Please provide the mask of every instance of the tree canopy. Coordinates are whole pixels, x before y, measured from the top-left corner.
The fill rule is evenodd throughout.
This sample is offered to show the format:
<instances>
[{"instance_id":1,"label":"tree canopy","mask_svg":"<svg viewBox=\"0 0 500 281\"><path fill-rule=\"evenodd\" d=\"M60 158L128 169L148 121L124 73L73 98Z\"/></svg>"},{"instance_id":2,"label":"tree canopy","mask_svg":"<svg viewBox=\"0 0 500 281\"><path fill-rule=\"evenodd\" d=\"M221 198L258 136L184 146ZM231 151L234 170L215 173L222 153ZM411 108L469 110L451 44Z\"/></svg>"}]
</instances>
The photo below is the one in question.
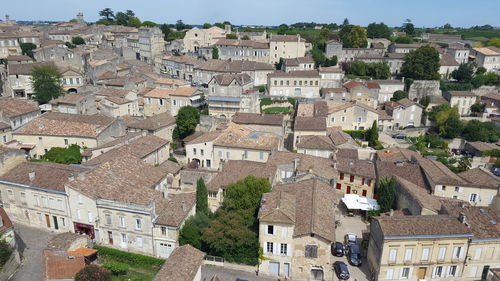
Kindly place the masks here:
<instances>
[{"instance_id":1,"label":"tree canopy","mask_svg":"<svg viewBox=\"0 0 500 281\"><path fill-rule=\"evenodd\" d=\"M176 119L176 126L173 132L173 137L176 139L182 139L193 133L195 131L196 127L200 120L200 113L198 109L194 107L190 106L183 106L178 112Z\"/></svg>"},{"instance_id":2,"label":"tree canopy","mask_svg":"<svg viewBox=\"0 0 500 281\"><path fill-rule=\"evenodd\" d=\"M429 120L433 121L435 122L435 126L439 135L445 138L455 138L459 136L462 132L463 128L463 124L460 120L460 116L457 107L452 107L448 104L443 104L438 106L433 107L429 115Z\"/></svg>"},{"instance_id":3,"label":"tree canopy","mask_svg":"<svg viewBox=\"0 0 500 281\"><path fill-rule=\"evenodd\" d=\"M346 73L358 76L368 76L374 79L386 79L390 78L391 74L389 66L386 62L370 63L366 63L362 61L355 61L347 65L346 69Z\"/></svg>"},{"instance_id":4,"label":"tree canopy","mask_svg":"<svg viewBox=\"0 0 500 281\"><path fill-rule=\"evenodd\" d=\"M391 101L398 101L405 98L408 98L408 93L404 91L398 90L393 93L393 98L392 96Z\"/></svg>"},{"instance_id":5,"label":"tree canopy","mask_svg":"<svg viewBox=\"0 0 500 281\"><path fill-rule=\"evenodd\" d=\"M413 24L411 23L406 23L404 27L404 31L405 31L407 35L414 35L415 31L415 28Z\"/></svg>"},{"instance_id":6,"label":"tree canopy","mask_svg":"<svg viewBox=\"0 0 500 281\"><path fill-rule=\"evenodd\" d=\"M381 178L377 192L377 200L379 204L380 208L380 212L384 213L390 211L391 209L395 209L396 195L396 188L397 190L396 181L394 178Z\"/></svg>"},{"instance_id":7,"label":"tree canopy","mask_svg":"<svg viewBox=\"0 0 500 281\"><path fill-rule=\"evenodd\" d=\"M49 103L49 101L62 95L65 93L63 88L61 84L62 75L55 66L51 65L43 66L34 67L31 76L31 81L33 86L34 94L34 99L41 104Z\"/></svg>"},{"instance_id":8,"label":"tree canopy","mask_svg":"<svg viewBox=\"0 0 500 281\"><path fill-rule=\"evenodd\" d=\"M405 57L404 62L401 69L401 74L406 78L411 78L417 80L440 80L439 68L440 70L440 61L439 54L436 49L430 46L423 46L413 51L410 51Z\"/></svg>"},{"instance_id":9,"label":"tree canopy","mask_svg":"<svg viewBox=\"0 0 500 281\"><path fill-rule=\"evenodd\" d=\"M199 213L209 214L208 201L208 191L204 181L201 177L197 182L196 197L196 212Z\"/></svg>"},{"instance_id":10,"label":"tree canopy","mask_svg":"<svg viewBox=\"0 0 500 281\"><path fill-rule=\"evenodd\" d=\"M475 73L475 67L473 63L464 63L466 64L461 64L458 69L454 70L451 74L452 78L458 81L459 82L463 82L468 83L472 81L474 73Z\"/></svg>"},{"instance_id":11,"label":"tree canopy","mask_svg":"<svg viewBox=\"0 0 500 281\"><path fill-rule=\"evenodd\" d=\"M360 26L354 25L347 25L343 26L339 33L344 48L365 48L367 45L366 33L365 29Z\"/></svg>"},{"instance_id":12,"label":"tree canopy","mask_svg":"<svg viewBox=\"0 0 500 281\"><path fill-rule=\"evenodd\" d=\"M212 59L219 59L219 51L217 47L213 47L212 50Z\"/></svg>"},{"instance_id":13,"label":"tree canopy","mask_svg":"<svg viewBox=\"0 0 500 281\"><path fill-rule=\"evenodd\" d=\"M76 145L77 144L73 144L67 147L54 147L49 150L45 154L41 159L51 162L63 164L80 164L82 161L82 156L80 150L80 146Z\"/></svg>"},{"instance_id":14,"label":"tree canopy","mask_svg":"<svg viewBox=\"0 0 500 281\"><path fill-rule=\"evenodd\" d=\"M367 28L367 37L370 38L384 38L389 39L391 34L389 27L383 23L378 23L378 24L374 22L374 23L369 24Z\"/></svg>"},{"instance_id":15,"label":"tree canopy","mask_svg":"<svg viewBox=\"0 0 500 281\"><path fill-rule=\"evenodd\" d=\"M83 38L79 36L76 36L72 38L71 43L75 45L84 45L85 43L85 42Z\"/></svg>"},{"instance_id":16,"label":"tree canopy","mask_svg":"<svg viewBox=\"0 0 500 281\"><path fill-rule=\"evenodd\" d=\"M29 43L20 43L20 47L23 55L30 56L28 57L34 58L33 50L37 48L36 44L28 42Z\"/></svg>"}]
</instances>

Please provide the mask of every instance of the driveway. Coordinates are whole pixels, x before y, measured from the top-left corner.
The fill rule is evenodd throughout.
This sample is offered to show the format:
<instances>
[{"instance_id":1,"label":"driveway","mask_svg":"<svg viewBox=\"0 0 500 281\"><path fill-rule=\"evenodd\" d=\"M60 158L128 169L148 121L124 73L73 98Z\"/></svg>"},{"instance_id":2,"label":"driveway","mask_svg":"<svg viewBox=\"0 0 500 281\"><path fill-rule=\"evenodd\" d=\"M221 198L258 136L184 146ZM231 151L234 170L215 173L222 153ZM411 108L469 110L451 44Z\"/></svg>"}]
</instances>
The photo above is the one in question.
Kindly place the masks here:
<instances>
[{"instance_id":1,"label":"driveway","mask_svg":"<svg viewBox=\"0 0 500 281\"><path fill-rule=\"evenodd\" d=\"M24 256L20 269L8 280L16 281L37 280L43 280L42 255L42 250L46 247L48 242L55 234L51 232L21 224L14 223L14 228L22 241L25 245Z\"/></svg>"},{"instance_id":2,"label":"driveway","mask_svg":"<svg viewBox=\"0 0 500 281\"><path fill-rule=\"evenodd\" d=\"M234 281L238 279L246 280L251 281L277 281L278 277L273 278L261 276L256 276L256 274L245 271L241 271L229 269L223 267L207 265L203 265L201 271L202 281L210 281L216 274L220 281Z\"/></svg>"}]
</instances>

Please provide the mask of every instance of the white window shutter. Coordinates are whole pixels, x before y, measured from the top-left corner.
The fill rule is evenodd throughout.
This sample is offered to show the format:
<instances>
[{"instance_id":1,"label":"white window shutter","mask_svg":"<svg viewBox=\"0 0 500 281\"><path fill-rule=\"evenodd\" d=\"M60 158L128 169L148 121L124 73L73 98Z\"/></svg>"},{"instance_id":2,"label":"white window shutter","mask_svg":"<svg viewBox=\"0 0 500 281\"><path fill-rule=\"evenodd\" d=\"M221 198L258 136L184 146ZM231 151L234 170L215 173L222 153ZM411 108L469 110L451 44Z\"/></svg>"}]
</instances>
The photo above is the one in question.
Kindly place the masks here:
<instances>
[{"instance_id":1,"label":"white window shutter","mask_svg":"<svg viewBox=\"0 0 500 281\"><path fill-rule=\"evenodd\" d=\"M412 274L413 268L411 267L409 267L408 279L412 280L410 279L412 279Z\"/></svg>"},{"instance_id":2,"label":"white window shutter","mask_svg":"<svg viewBox=\"0 0 500 281\"><path fill-rule=\"evenodd\" d=\"M437 267L434 267L432 271L432 278L435 278L436 276L437 271Z\"/></svg>"},{"instance_id":3,"label":"white window shutter","mask_svg":"<svg viewBox=\"0 0 500 281\"><path fill-rule=\"evenodd\" d=\"M390 280L393 279L394 270L392 268L388 268L390 269L387 269L386 279Z\"/></svg>"},{"instance_id":4,"label":"white window shutter","mask_svg":"<svg viewBox=\"0 0 500 281\"><path fill-rule=\"evenodd\" d=\"M275 243L274 242L273 247L274 254L278 255L280 251L280 245L279 243Z\"/></svg>"},{"instance_id":5,"label":"white window shutter","mask_svg":"<svg viewBox=\"0 0 500 281\"><path fill-rule=\"evenodd\" d=\"M459 275L460 270L460 266L457 265L456 268L454 276L459 276L460 274Z\"/></svg>"},{"instance_id":6,"label":"white window shutter","mask_svg":"<svg viewBox=\"0 0 500 281\"><path fill-rule=\"evenodd\" d=\"M443 268L442 272L441 277L447 277L448 275L448 266L443 266Z\"/></svg>"},{"instance_id":7,"label":"white window shutter","mask_svg":"<svg viewBox=\"0 0 500 281\"><path fill-rule=\"evenodd\" d=\"M465 251L463 247L458 247L461 249L459 258L463 258L464 256Z\"/></svg>"},{"instance_id":8,"label":"white window shutter","mask_svg":"<svg viewBox=\"0 0 500 281\"><path fill-rule=\"evenodd\" d=\"M477 266L472 266L471 268L470 266L469 273L468 277L476 277L477 270Z\"/></svg>"},{"instance_id":9,"label":"white window shutter","mask_svg":"<svg viewBox=\"0 0 500 281\"><path fill-rule=\"evenodd\" d=\"M267 253L267 243L265 242L263 242L263 253Z\"/></svg>"},{"instance_id":10,"label":"white window shutter","mask_svg":"<svg viewBox=\"0 0 500 281\"><path fill-rule=\"evenodd\" d=\"M292 244L288 244L287 247L287 251L286 255L289 256L291 256L291 248Z\"/></svg>"},{"instance_id":11,"label":"white window shutter","mask_svg":"<svg viewBox=\"0 0 500 281\"><path fill-rule=\"evenodd\" d=\"M463 189L464 191L463 187L459 187L459 193L463 193Z\"/></svg>"},{"instance_id":12,"label":"white window shutter","mask_svg":"<svg viewBox=\"0 0 500 281\"><path fill-rule=\"evenodd\" d=\"M459 247L454 247L453 254L452 258L455 258L457 254L458 248Z\"/></svg>"}]
</instances>

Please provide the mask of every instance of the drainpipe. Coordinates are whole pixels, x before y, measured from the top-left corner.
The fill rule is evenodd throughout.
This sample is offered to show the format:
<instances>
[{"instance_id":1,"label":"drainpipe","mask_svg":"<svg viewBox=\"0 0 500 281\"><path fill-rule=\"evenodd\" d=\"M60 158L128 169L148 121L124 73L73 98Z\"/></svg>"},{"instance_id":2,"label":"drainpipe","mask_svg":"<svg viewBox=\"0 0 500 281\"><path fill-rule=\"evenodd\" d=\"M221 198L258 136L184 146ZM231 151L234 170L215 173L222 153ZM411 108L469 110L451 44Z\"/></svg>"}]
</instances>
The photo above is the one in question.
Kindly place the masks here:
<instances>
[{"instance_id":1,"label":"drainpipe","mask_svg":"<svg viewBox=\"0 0 500 281\"><path fill-rule=\"evenodd\" d=\"M464 271L465 273L465 268L467 264L467 260L469 259L469 252L472 239L470 237L468 240L467 248L464 261L463 264L461 272L461 276L459 277L463 277Z\"/></svg>"}]
</instances>

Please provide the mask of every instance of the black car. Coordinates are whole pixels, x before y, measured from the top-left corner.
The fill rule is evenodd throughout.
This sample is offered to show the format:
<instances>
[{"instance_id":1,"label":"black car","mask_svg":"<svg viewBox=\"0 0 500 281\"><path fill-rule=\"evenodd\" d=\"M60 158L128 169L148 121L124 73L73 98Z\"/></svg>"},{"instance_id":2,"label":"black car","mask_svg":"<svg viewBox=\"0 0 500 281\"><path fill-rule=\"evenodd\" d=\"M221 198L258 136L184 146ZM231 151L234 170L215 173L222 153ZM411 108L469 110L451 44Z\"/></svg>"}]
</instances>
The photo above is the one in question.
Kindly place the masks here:
<instances>
[{"instance_id":1,"label":"black car","mask_svg":"<svg viewBox=\"0 0 500 281\"><path fill-rule=\"evenodd\" d=\"M347 280L351 277L350 276L347 265L343 262L339 261L336 261L333 266L334 266L334 269L337 276L340 280Z\"/></svg>"},{"instance_id":2,"label":"black car","mask_svg":"<svg viewBox=\"0 0 500 281\"><path fill-rule=\"evenodd\" d=\"M361 266L362 263L360 250L358 245L354 244L351 244L348 249L347 255L348 263L354 266Z\"/></svg>"},{"instance_id":3,"label":"black car","mask_svg":"<svg viewBox=\"0 0 500 281\"><path fill-rule=\"evenodd\" d=\"M331 244L331 251L332 255L339 257L342 257L344 254L344 245L340 242L336 242Z\"/></svg>"},{"instance_id":4,"label":"black car","mask_svg":"<svg viewBox=\"0 0 500 281\"><path fill-rule=\"evenodd\" d=\"M405 139L406 137L406 135L401 133L397 133L399 134L394 134L392 137L395 139Z\"/></svg>"}]
</instances>

